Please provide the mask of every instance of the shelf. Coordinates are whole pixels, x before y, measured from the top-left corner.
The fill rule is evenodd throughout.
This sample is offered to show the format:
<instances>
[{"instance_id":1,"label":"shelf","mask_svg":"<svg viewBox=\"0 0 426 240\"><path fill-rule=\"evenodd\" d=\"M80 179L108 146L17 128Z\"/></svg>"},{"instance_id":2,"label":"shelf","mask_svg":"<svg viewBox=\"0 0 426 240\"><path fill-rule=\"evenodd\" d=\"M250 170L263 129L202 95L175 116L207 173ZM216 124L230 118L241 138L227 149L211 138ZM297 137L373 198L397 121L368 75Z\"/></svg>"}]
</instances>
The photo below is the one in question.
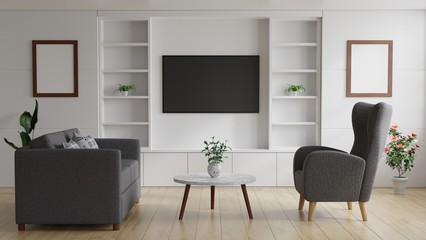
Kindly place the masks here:
<instances>
[{"instance_id":1,"label":"shelf","mask_svg":"<svg viewBox=\"0 0 426 240\"><path fill-rule=\"evenodd\" d=\"M102 72L105 73L147 73L148 71L148 69L103 69Z\"/></svg>"},{"instance_id":2,"label":"shelf","mask_svg":"<svg viewBox=\"0 0 426 240\"><path fill-rule=\"evenodd\" d=\"M274 122L273 121L272 126L315 126L316 124L316 122Z\"/></svg>"},{"instance_id":3,"label":"shelf","mask_svg":"<svg viewBox=\"0 0 426 240\"><path fill-rule=\"evenodd\" d=\"M102 43L101 46L106 47L147 47L148 45L148 43Z\"/></svg>"},{"instance_id":4,"label":"shelf","mask_svg":"<svg viewBox=\"0 0 426 240\"><path fill-rule=\"evenodd\" d=\"M121 99L119 100L126 99L124 100L131 99L147 99L150 97L146 96L103 96L103 99Z\"/></svg>"},{"instance_id":5,"label":"shelf","mask_svg":"<svg viewBox=\"0 0 426 240\"><path fill-rule=\"evenodd\" d=\"M270 150L281 152L295 152L301 147L293 147L277 146L271 146Z\"/></svg>"},{"instance_id":6,"label":"shelf","mask_svg":"<svg viewBox=\"0 0 426 240\"><path fill-rule=\"evenodd\" d=\"M272 47L316 47L319 45L316 43L274 43L273 42Z\"/></svg>"},{"instance_id":7,"label":"shelf","mask_svg":"<svg viewBox=\"0 0 426 240\"><path fill-rule=\"evenodd\" d=\"M298 99L303 100L313 100L317 99L317 96L273 96L272 99L277 100L300 100Z\"/></svg>"},{"instance_id":8,"label":"shelf","mask_svg":"<svg viewBox=\"0 0 426 240\"><path fill-rule=\"evenodd\" d=\"M274 69L273 68L272 73L315 73L318 71L315 69Z\"/></svg>"},{"instance_id":9,"label":"shelf","mask_svg":"<svg viewBox=\"0 0 426 240\"><path fill-rule=\"evenodd\" d=\"M146 126L150 124L147 122L103 122L105 123L101 123L105 126Z\"/></svg>"}]
</instances>

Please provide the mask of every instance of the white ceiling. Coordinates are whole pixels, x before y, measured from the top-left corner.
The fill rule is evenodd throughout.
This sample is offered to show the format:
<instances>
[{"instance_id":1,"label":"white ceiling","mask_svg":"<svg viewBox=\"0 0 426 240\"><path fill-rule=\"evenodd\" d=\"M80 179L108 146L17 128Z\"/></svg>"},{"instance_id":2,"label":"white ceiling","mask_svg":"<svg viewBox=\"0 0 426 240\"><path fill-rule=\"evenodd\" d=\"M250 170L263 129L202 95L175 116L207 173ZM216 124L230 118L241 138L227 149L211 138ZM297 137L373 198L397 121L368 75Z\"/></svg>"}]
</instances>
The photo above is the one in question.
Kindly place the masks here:
<instances>
[{"instance_id":1,"label":"white ceiling","mask_svg":"<svg viewBox=\"0 0 426 240\"><path fill-rule=\"evenodd\" d=\"M426 0L0 0L0 10L426 10Z\"/></svg>"}]
</instances>

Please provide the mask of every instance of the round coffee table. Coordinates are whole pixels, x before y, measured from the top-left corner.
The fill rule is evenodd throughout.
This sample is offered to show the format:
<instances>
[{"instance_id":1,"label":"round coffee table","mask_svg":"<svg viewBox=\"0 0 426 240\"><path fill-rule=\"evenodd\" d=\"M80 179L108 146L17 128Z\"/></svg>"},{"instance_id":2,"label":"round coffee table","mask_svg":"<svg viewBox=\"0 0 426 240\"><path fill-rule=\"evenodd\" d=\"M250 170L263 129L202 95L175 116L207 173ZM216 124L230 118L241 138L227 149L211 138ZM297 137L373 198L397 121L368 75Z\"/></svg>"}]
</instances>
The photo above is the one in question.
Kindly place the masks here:
<instances>
[{"instance_id":1,"label":"round coffee table","mask_svg":"<svg viewBox=\"0 0 426 240\"><path fill-rule=\"evenodd\" d=\"M181 220L184 214L185 208L191 185L211 185L211 209L214 209L215 186L241 185L242 190L244 197L248 213L250 219L253 219L252 213L246 188L246 184L252 183L256 181L255 176L246 174L232 174L222 173L219 177L215 178L211 178L207 173L194 173L190 174L179 175L174 177L174 182L184 184L186 185L181 208L179 219Z\"/></svg>"}]
</instances>

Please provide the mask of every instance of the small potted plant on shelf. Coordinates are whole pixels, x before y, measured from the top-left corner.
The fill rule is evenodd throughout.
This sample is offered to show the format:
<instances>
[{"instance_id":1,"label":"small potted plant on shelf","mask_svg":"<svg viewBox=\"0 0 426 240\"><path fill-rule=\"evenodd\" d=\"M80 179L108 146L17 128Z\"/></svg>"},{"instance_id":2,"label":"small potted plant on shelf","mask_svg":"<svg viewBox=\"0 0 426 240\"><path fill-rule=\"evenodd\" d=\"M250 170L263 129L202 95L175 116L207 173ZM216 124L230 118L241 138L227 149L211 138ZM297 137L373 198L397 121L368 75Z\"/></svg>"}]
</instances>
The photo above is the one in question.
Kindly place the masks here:
<instances>
[{"instance_id":1,"label":"small potted plant on shelf","mask_svg":"<svg viewBox=\"0 0 426 240\"><path fill-rule=\"evenodd\" d=\"M415 158L416 151L420 147L417 143L417 135L413 133L404 136L397 125L392 125L389 130L388 134L390 139L389 143L384 147L384 152L386 156L386 164L390 166L392 169L396 169L398 172L398 176L394 176L392 180L394 188L394 194L398 194L401 195L405 193L405 185L409 178L403 175L410 171L414 167L413 163Z\"/></svg>"},{"instance_id":2,"label":"small potted plant on shelf","mask_svg":"<svg viewBox=\"0 0 426 240\"><path fill-rule=\"evenodd\" d=\"M297 85L291 84L287 84L289 85L285 90L286 95L291 96L296 96L303 95L306 91L305 87L303 87L303 84Z\"/></svg>"},{"instance_id":3,"label":"small potted plant on shelf","mask_svg":"<svg viewBox=\"0 0 426 240\"><path fill-rule=\"evenodd\" d=\"M227 141L222 142L220 141L215 141L214 135L210 141L204 141L205 147L202 151L205 155L207 158L208 162L208 166L207 170L209 175L213 178L217 177L220 175L221 171L221 163L223 162L222 158L226 158L227 157L222 155L228 150L233 150L228 146L227 145Z\"/></svg>"},{"instance_id":4,"label":"small potted plant on shelf","mask_svg":"<svg viewBox=\"0 0 426 240\"><path fill-rule=\"evenodd\" d=\"M114 94L116 91L123 92L124 97L125 96L128 96L128 93L131 92L135 92L135 86L133 85L122 84L118 84L118 86L116 90L115 89Z\"/></svg>"}]
</instances>

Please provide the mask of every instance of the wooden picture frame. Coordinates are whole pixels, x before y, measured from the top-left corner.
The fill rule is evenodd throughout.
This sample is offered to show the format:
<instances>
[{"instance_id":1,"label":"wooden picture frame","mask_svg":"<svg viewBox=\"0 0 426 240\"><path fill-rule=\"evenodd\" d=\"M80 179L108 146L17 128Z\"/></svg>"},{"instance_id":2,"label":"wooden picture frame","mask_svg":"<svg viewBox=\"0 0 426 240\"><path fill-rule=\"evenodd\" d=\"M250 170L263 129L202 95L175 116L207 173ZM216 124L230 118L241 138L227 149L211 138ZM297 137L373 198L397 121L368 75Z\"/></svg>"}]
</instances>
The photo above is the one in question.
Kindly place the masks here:
<instances>
[{"instance_id":1,"label":"wooden picture frame","mask_svg":"<svg viewBox=\"0 0 426 240\"><path fill-rule=\"evenodd\" d=\"M33 97L78 97L78 40L33 40L32 45L33 82Z\"/></svg>"},{"instance_id":2,"label":"wooden picture frame","mask_svg":"<svg viewBox=\"0 0 426 240\"><path fill-rule=\"evenodd\" d=\"M393 48L393 40L347 40L347 58L346 93L346 97L392 97L392 82Z\"/></svg>"}]
</instances>

